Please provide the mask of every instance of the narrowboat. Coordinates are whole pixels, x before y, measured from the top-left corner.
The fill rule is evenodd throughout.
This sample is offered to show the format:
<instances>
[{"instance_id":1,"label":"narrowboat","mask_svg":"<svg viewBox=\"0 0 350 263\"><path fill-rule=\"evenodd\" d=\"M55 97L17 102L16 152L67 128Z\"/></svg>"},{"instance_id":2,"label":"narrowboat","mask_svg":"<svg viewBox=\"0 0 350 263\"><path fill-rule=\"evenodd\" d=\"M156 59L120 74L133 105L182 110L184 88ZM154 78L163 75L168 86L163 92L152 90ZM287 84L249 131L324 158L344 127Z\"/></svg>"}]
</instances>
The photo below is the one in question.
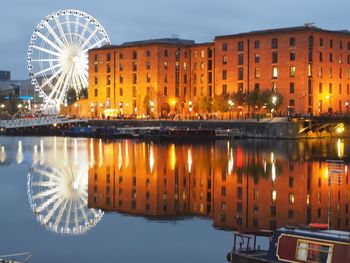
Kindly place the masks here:
<instances>
[{"instance_id":1,"label":"narrowboat","mask_svg":"<svg viewBox=\"0 0 350 263\"><path fill-rule=\"evenodd\" d=\"M191 141L196 140L208 140L227 139L229 138L229 134L228 134L227 130L221 131L223 130L209 129L192 129L186 128L188 129L174 128L166 128L168 129L164 129L160 130L159 136L161 140L177 140L175 141L182 140L187 140Z\"/></svg>"},{"instance_id":2,"label":"narrowboat","mask_svg":"<svg viewBox=\"0 0 350 263\"><path fill-rule=\"evenodd\" d=\"M274 232L244 233L234 233L234 243L231 252L227 254L227 260L232 263L246 263L250 262L255 263L263 262L267 263L288 262L294 262L335 263L350 262L350 232L334 230L328 230L323 227L311 226L303 228L297 227L286 227L280 228ZM260 249L260 247L257 243L258 237L261 242L261 238L265 239L269 246L267 250Z\"/></svg>"},{"instance_id":3,"label":"narrowboat","mask_svg":"<svg viewBox=\"0 0 350 263\"><path fill-rule=\"evenodd\" d=\"M80 137L98 138L100 135L101 128L100 127L90 126L76 126L69 129L70 130L65 130L61 133L63 133L63 136Z\"/></svg>"},{"instance_id":4,"label":"narrowboat","mask_svg":"<svg viewBox=\"0 0 350 263\"><path fill-rule=\"evenodd\" d=\"M133 134L134 134L133 130L129 128L118 128L110 127L106 127L101 129L99 134L99 138L106 139L129 139L133 138Z\"/></svg>"}]
</instances>

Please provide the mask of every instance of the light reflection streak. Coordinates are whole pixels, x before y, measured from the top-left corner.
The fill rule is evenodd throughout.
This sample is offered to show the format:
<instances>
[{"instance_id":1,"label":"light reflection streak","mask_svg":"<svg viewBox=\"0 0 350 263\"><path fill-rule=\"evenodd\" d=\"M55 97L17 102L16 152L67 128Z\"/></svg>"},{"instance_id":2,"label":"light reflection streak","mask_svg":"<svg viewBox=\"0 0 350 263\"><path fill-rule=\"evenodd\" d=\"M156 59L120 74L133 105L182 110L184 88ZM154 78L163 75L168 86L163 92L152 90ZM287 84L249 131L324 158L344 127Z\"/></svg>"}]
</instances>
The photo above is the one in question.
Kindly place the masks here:
<instances>
[{"instance_id":1,"label":"light reflection streak","mask_svg":"<svg viewBox=\"0 0 350 263\"><path fill-rule=\"evenodd\" d=\"M23 156L22 141L18 141L18 148L16 156L16 160L17 164L21 164L22 163L24 158Z\"/></svg>"}]
</instances>

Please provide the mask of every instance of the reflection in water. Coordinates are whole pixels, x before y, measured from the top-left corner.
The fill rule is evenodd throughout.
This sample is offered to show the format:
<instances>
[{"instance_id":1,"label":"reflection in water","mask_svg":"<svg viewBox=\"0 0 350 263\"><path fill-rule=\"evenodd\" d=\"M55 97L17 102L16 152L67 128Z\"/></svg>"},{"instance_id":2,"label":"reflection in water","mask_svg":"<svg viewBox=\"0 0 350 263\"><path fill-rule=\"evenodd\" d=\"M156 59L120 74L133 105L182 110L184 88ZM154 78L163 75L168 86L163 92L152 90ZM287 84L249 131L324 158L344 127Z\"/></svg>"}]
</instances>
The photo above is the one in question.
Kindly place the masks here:
<instances>
[{"instance_id":1,"label":"reflection in water","mask_svg":"<svg viewBox=\"0 0 350 263\"><path fill-rule=\"evenodd\" d=\"M38 153L38 146L34 145L33 160L33 164L28 175L28 196L31 207L38 221L46 228L54 232L62 234L75 235L84 233L96 225L101 220L103 213L101 210L88 208L87 204L88 176L88 171L87 152L86 141L80 144L84 147L79 148L78 144L76 139L68 142L67 138L64 139L62 148L58 147L55 137L53 149L46 149L44 154L44 141L40 140L40 153ZM68 149L71 144L73 149Z\"/></svg>"},{"instance_id":2,"label":"reflection in water","mask_svg":"<svg viewBox=\"0 0 350 263\"><path fill-rule=\"evenodd\" d=\"M332 228L349 229L349 195L348 170L347 166L349 153L345 146L349 141L342 140L339 145L339 141L251 141L217 142L213 144L158 144L125 140L107 144L94 139L91 143L89 156L94 156L94 160L90 160L88 197L90 207L110 211L156 219L178 219L195 216L206 217L212 220L215 227L222 229L244 229L248 230L271 229L285 225L305 225L312 222L327 223L328 201L330 195L331 212L330 221ZM326 159L337 159L340 152L345 161L344 168L340 180L334 180L329 184L327 174L328 166Z\"/></svg>"}]
</instances>

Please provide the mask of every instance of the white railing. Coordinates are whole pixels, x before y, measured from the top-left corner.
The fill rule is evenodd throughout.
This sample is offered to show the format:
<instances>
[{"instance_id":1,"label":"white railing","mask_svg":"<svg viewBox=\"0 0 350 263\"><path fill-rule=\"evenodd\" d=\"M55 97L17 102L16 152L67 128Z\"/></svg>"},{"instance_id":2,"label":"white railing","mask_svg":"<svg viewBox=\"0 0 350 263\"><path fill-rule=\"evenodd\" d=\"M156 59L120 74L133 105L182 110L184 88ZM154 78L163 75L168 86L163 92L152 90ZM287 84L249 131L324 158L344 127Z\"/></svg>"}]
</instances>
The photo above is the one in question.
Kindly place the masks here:
<instances>
[{"instance_id":1,"label":"white railing","mask_svg":"<svg viewBox=\"0 0 350 263\"><path fill-rule=\"evenodd\" d=\"M0 127L3 128L9 129L10 128L20 128L37 126L56 125L69 123L84 122L87 120L68 119L63 117L54 116L50 116L50 117L27 118L8 120L0 120Z\"/></svg>"}]
</instances>

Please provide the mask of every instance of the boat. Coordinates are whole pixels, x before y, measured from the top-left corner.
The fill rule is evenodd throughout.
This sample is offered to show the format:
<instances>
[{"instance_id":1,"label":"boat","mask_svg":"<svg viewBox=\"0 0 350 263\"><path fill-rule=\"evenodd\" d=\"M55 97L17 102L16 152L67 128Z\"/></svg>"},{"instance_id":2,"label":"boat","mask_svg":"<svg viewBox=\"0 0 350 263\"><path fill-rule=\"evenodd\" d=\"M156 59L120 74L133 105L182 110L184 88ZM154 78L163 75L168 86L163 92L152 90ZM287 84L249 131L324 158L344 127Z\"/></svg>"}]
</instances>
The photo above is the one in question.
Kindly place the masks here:
<instances>
[{"instance_id":1,"label":"boat","mask_svg":"<svg viewBox=\"0 0 350 263\"><path fill-rule=\"evenodd\" d=\"M0 263L22 263L29 262L29 259L34 255L30 252L22 252L24 253L19 253L7 255L0 255Z\"/></svg>"},{"instance_id":2,"label":"boat","mask_svg":"<svg viewBox=\"0 0 350 263\"><path fill-rule=\"evenodd\" d=\"M164 128L166 129L161 129L159 133L159 136L161 140L177 140L175 141L187 140L191 141L196 140L209 140L228 139L229 137L227 130L209 129L192 129L188 128L184 129L180 128Z\"/></svg>"},{"instance_id":3,"label":"boat","mask_svg":"<svg viewBox=\"0 0 350 263\"><path fill-rule=\"evenodd\" d=\"M350 232L334 230L329 230L322 224L312 224L307 227L286 227L280 228L273 232L263 231L257 233L239 232L234 232L234 242L232 250L227 255L227 260L232 263L246 263L250 262L255 263L265 262L266 263L289 262L308 262L327 263L350 262ZM257 241L264 237L269 246L266 250L260 248Z\"/></svg>"},{"instance_id":4,"label":"boat","mask_svg":"<svg viewBox=\"0 0 350 263\"><path fill-rule=\"evenodd\" d=\"M67 130L63 130L62 132L63 136L80 137L90 137L95 138L99 137L101 129L101 127L89 126L76 126Z\"/></svg>"},{"instance_id":5,"label":"boat","mask_svg":"<svg viewBox=\"0 0 350 263\"><path fill-rule=\"evenodd\" d=\"M133 129L127 128L118 128L110 127L106 127L101 129L99 134L99 138L106 139L130 139L134 137L134 133Z\"/></svg>"}]
</instances>

